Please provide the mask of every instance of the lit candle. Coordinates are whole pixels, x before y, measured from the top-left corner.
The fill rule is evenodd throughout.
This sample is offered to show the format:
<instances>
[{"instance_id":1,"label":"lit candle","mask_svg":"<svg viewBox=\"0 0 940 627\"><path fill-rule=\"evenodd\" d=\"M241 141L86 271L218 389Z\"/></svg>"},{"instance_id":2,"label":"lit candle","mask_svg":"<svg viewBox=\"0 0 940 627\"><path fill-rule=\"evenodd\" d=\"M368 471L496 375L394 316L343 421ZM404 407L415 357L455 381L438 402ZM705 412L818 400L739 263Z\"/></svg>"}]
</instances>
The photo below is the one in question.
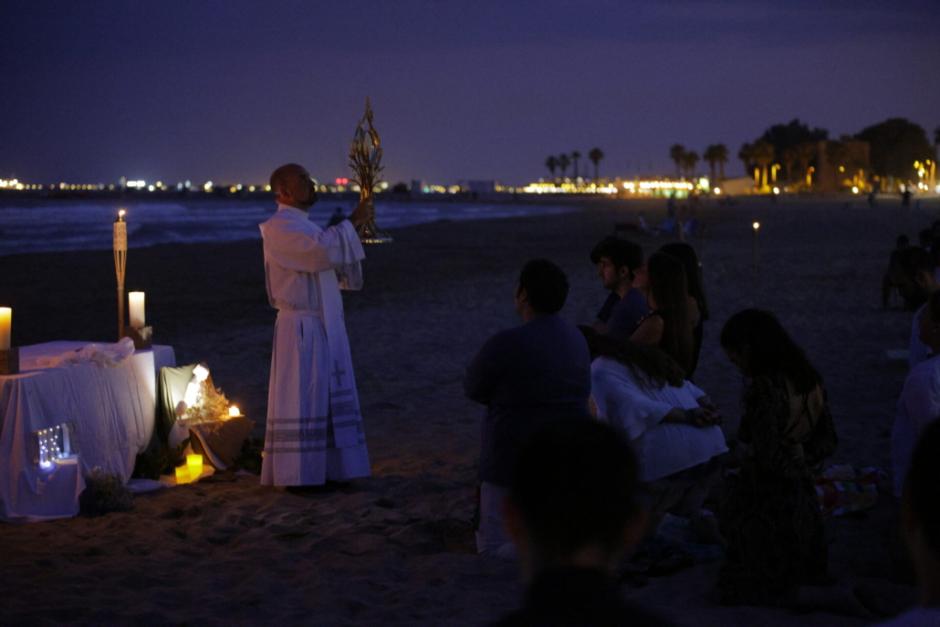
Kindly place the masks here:
<instances>
[{"instance_id":1,"label":"lit candle","mask_svg":"<svg viewBox=\"0 0 940 627\"><path fill-rule=\"evenodd\" d=\"M127 212L123 209L120 209L117 217L113 224L113 247L115 251L127 251L127 224L124 218Z\"/></svg>"},{"instance_id":2,"label":"lit candle","mask_svg":"<svg viewBox=\"0 0 940 627\"><path fill-rule=\"evenodd\" d=\"M199 454L187 454L187 466L189 474L192 479L196 479L201 476L203 469L203 457Z\"/></svg>"},{"instance_id":3,"label":"lit candle","mask_svg":"<svg viewBox=\"0 0 940 627\"><path fill-rule=\"evenodd\" d=\"M11 347L12 309L9 307L0 307L0 350L9 350Z\"/></svg>"},{"instance_id":4,"label":"lit candle","mask_svg":"<svg viewBox=\"0 0 940 627\"><path fill-rule=\"evenodd\" d=\"M175 475L177 484L182 484L190 482L190 473L189 469L187 465L183 465L175 467Z\"/></svg>"},{"instance_id":5,"label":"lit candle","mask_svg":"<svg viewBox=\"0 0 940 627\"><path fill-rule=\"evenodd\" d=\"M137 329L142 329L145 325L145 292L128 292L130 327Z\"/></svg>"}]
</instances>

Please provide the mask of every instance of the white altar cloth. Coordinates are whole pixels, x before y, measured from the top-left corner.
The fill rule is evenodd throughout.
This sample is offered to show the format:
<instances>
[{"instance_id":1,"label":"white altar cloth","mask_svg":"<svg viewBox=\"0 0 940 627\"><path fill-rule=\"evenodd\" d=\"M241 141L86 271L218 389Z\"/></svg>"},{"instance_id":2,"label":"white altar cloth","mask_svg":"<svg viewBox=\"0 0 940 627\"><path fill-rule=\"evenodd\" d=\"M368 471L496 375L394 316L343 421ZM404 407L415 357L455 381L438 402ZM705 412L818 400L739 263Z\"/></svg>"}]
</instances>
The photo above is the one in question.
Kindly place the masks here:
<instances>
[{"instance_id":1,"label":"white altar cloth","mask_svg":"<svg viewBox=\"0 0 940 627\"><path fill-rule=\"evenodd\" d=\"M155 345L152 350L138 351L115 366L103 366L90 361L51 367L41 367L66 353L80 349L88 342L60 341L20 347L20 374L0 377L0 518L37 520L75 516L78 512L78 498L84 488L83 476L96 467L127 481L133 472L136 455L146 448L153 434L155 420L157 375L160 367L176 365L172 347ZM70 426L72 448L77 457L59 461L49 469L40 469L34 455L35 431L64 423Z\"/></svg>"}]
</instances>

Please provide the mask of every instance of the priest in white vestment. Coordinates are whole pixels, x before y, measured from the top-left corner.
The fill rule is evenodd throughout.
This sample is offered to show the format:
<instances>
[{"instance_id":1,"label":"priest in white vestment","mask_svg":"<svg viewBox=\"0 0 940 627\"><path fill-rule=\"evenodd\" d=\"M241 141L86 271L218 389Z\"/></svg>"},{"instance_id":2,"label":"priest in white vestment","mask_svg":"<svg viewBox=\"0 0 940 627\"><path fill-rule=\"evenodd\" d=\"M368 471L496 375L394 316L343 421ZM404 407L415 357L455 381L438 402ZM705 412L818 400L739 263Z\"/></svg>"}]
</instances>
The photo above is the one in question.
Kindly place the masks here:
<instances>
[{"instance_id":1,"label":"priest in white vestment","mask_svg":"<svg viewBox=\"0 0 940 627\"><path fill-rule=\"evenodd\" d=\"M345 220L324 230L309 219L308 211L316 200L315 186L306 170L295 163L279 167L271 176L271 186L278 204L276 213L261 225L267 293L270 303L277 311L269 384L268 405L261 480L262 485L291 486L323 485L327 480L343 481L371 474L345 323L340 289L360 289L362 285L361 261L365 255L355 227L366 219L366 209L360 206Z\"/></svg>"}]
</instances>

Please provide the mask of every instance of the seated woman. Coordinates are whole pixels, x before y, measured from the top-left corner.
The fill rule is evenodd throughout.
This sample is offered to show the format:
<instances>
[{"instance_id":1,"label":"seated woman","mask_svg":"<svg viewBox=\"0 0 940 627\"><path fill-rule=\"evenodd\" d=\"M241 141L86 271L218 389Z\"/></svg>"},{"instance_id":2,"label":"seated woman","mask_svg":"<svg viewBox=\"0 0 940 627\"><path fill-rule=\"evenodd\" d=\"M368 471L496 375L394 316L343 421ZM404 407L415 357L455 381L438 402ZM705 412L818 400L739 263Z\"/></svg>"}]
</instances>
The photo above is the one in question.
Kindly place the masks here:
<instances>
[{"instance_id":1,"label":"seated woman","mask_svg":"<svg viewBox=\"0 0 940 627\"><path fill-rule=\"evenodd\" d=\"M679 364L687 379L693 367L693 328L698 322L698 307L688 298L685 274L682 263L671 255L658 251L650 257L647 264L647 300L652 311L642 320L630 338L634 343L649 346L657 346Z\"/></svg>"},{"instance_id":2,"label":"seated woman","mask_svg":"<svg viewBox=\"0 0 940 627\"><path fill-rule=\"evenodd\" d=\"M940 343L940 291L935 291L931 295L919 319L919 339L926 347L931 355L915 365L910 371L905 381L897 406L896 415L892 430L892 462L894 493L900 499L915 443L927 426L940 417Z\"/></svg>"},{"instance_id":3,"label":"seated woman","mask_svg":"<svg viewBox=\"0 0 940 627\"><path fill-rule=\"evenodd\" d=\"M592 398L597 416L625 434L632 443L637 455L640 479L648 496L653 530L663 514L670 512L695 519L700 515L702 505L720 469L717 457L727 451L725 438L718 424L720 417L704 392L685 379L681 368L662 350L592 333L584 328L593 359L591 370Z\"/></svg>"},{"instance_id":4,"label":"seated woman","mask_svg":"<svg viewBox=\"0 0 940 627\"><path fill-rule=\"evenodd\" d=\"M731 316L721 332L721 344L729 358L745 375L744 412L737 437L744 452L738 476L730 478L719 515L720 528L728 544L725 561L719 575L718 587L723 604L802 606L809 591L800 586L826 579L828 557L821 514L814 487L814 473L824 458L835 452L836 436L821 377L771 312L749 308Z\"/></svg>"}]
</instances>

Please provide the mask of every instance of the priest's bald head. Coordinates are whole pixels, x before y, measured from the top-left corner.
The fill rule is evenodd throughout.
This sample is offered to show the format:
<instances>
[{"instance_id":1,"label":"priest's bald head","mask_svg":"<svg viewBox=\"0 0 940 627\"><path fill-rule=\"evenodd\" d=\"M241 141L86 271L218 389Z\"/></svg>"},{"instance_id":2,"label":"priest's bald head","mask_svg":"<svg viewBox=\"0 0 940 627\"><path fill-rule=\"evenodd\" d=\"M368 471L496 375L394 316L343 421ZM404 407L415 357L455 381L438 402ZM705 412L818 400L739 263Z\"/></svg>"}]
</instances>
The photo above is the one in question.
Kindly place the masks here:
<instances>
[{"instance_id":1,"label":"priest's bald head","mask_svg":"<svg viewBox=\"0 0 940 627\"><path fill-rule=\"evenodd\" d=\"M299 164L291 163L278 167L272 174L270 178L270 186L278 203L305 210L310 208L317 200L315 186L307 170Z\"/></svg>"}]
</instances>

